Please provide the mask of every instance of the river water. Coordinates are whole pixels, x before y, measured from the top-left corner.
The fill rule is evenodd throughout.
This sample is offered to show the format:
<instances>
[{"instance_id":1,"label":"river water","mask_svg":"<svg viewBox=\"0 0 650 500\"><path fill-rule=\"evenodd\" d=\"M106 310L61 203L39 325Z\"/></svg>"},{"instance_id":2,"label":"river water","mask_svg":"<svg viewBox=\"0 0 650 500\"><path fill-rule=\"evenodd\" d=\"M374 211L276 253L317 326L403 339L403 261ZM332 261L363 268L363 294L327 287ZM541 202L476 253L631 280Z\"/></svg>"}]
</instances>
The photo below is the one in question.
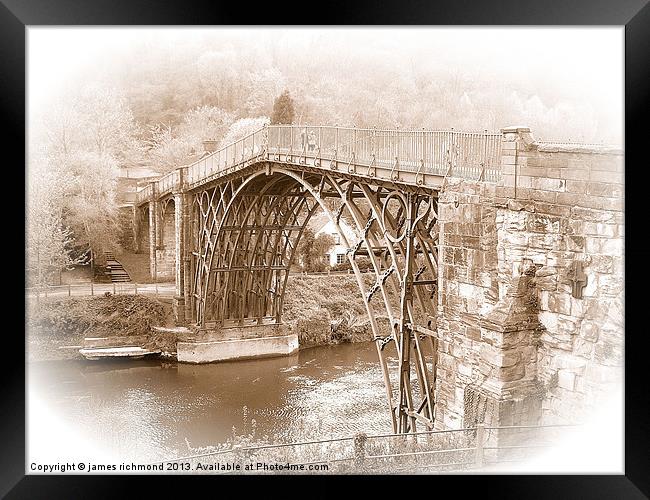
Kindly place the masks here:
<instances>
[{"instance_id":1,"label":"river water","mask_svg":"<svg viewBox=\"0 0 650 500\"><path fill-rule=\"evenodd\" d=\"M245 435L255 431L255 438L268 437L271 442L290 442L348 436L360 431L371 434L391 432L390 421L383 380L374 343L356 343L305 349L289 357L198 365L181 364L153 359L37 362L29 364L29 447L31 456L44 458L46 451L63 459L62 449L78 458L81 447L90 457L93 453L128 460L161 460L200 452L208 447L226 442L234 434ZM388 363L393 366L396 361L393 357Z\"/></svg>"}]
</instances>

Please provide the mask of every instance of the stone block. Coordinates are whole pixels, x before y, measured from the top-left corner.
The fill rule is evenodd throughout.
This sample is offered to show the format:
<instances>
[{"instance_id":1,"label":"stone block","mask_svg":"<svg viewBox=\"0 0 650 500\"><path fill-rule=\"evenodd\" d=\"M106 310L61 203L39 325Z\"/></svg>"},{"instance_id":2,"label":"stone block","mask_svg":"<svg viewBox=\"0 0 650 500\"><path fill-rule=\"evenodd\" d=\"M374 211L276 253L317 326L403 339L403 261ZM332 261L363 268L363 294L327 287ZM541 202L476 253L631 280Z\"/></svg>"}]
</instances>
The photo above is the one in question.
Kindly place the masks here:
<instances>
[{"instance_id":1,"label":"stone block","mask_svg":"<svg viewBox=\"0 0 650 500\"><path fill-rule=\"evenodd\" d=\"M527 165L525 166L521 165L518 172L519 174L518 180L524 177L528 177L530 180L530 177L548 177L548 169L544 166L533 166ZM530 185L526 187L531 187Z\"/></svg>"},{"instance_id":2,"label":"stone block","mask_svg":"<svg viewBox=\"0 0 650 500\"><path fill-rule=\"evenodd\" d=\"M526 367L525 363L519 362L510 366L504 367L499 367L497 370L498 375L498 379L503 382L511 382L515 381L520 380L526 375Z\"/></svg>"},{"instance_id":3,"label":"stone block","mask_svg":"<svg viewBox=\"0 0 650 500\"><path fill-rule=\"evenodd\" d=\"M482 298L483 289L474 285L463 283L458 284L458 293L460 297L467 298Z\"/></svg>"},{"instance_id":4,"label":"stone block","mask_svg":"<svg viewBox=\"0 0 650 500\"><path fill-rule=\"evenodd\" d=\"M583 298L585 310L585 319L596 321L600 321L604 319L607 312L608 304L607 302L603 303L601 300L594 298L589 297L584 299Z\"/></svg>"},{"instance_id":5,"label":"stone block","mask_svg":"<svg viewBox=\"0 0 650 500\"><path fill-rule=\"evenodd\" d=\"M616 236L616 225L614 224L596 223L597 227L597 234L602 237L613 238Z\"/></svg>"},{"instance_id":6,"label":"stone block","mask_svg":"<svg viewBox=\"0 0 650 500\"><path fill-rule=\"evenodd\" d=\"M616 225L612 224L607 224L600 222L590 222L584 222L584 231L585 235L595 236L610 237L614 237L616 232Z\"/></svg>"},{"instance_id":7,"label":"stone block","mask_svg":"<svg viewBox=\"0 0 650 500\"><path fill-rule=\"evenodd\" d=\"M601 246L601 250L602 254L613 256L623 256L623 238L610 238L602 241Z\"/></svg>"},{"instance_id":8,"label":"stone block","mask_svg":"<svg viewBox=\"0 0 650 500\"><path fill-rule=\"evenodd\" d=\"M585 340L591 342L597 342L599 337L600 332L600 328L597 322L591 321L582 321L580 327L579 336Z\"/></svg>"},{"instance_id":9,"label":"stone block","mask_svg":"<svg viewBox=\"0 0 650 500\"><path fill-rule=\"evenodd\" d=\"M624 210L624 202L623 198L594 198L600 200L599 208L608 211L616 211L620 212Z\"/></svg>"},{"instance_id":10,"label":"stone block","mask_svg":"<svg viewBox=\"0 0 650 500\"><path fill-rule=\"evenodd\" d=\"M448 354L442 353L438 353L438 363L440 367L451 372L455 370L456 365L456 361L454 357Z\"/></svg>"},{"instance_id":11,"label":"stone block","mask_svg":"<svg viewBox=\"0 0 650 500\"><path fill-rule=\"evenodd\" d=\"M558 192L554 191L541 190L537 189L533 189L531 192L530 199L534 201L539 201L551 204L555 204L557 201Z\"/></svg>"},{"instance_id":12,"label":"stone block","mask_svg":"<svg viewBox=\"0 0 650 500\"><path fill-rule=\"evenodd\" d=\"M622 277L608 274L602 274L598 276L598 292L604 296L615 297L619 296L623 292L624 286Z\"/></svg>"},{"instance_id":13,"label":"stone block","mask_svg":"<svg viewBox=\"0 0 650 500\"><path fill-rule=\"evenodd\" d=\"M594 196L604 197L611 198L623 198L623 188L621 184L608 182L587 182L586 185L586 194Z\"/></svg>"},{"instance_id":14,"label":"stone block","mask_svg":"<svg viewBox=\"0 0 650 500\"><path fill-rule=\"evenodd\" d=\"M525 218L527 229L532 232L541 233L559 233L560 229L560 217L545 214L535 213L536 214L531 214Z\"/></svg>"},{"instance_id":15,"label":"stone block","mask_svg":"<svg viewBox=\"0 0 650 500\"><path fill-rule=\"evenodd\" d=\"M565 156L565 159L567 168L577 170L584 170L589 168L589 164L588 162L589 158L585 156L580 154L575 154L569 153L563 154L561 153L557 156Z\"/></svg>"},{"instance_id":16,"label":"stone block","mask_svg":"<svg viewBox=\"0 0 650 500\"><path fill-rule=\"evenodd\" d=\"M586 340L582 338L576 338L574 345L574 353L578 356L586 360L591 360L593 353L594 343Z\"/></svg>"},{"instance_id":17,"label":"stone block","mask_svg":"<svg viewBox=\"0 0 650 500\"><path fill-rule=\"evenodd\" d=\"M501 239L503 243L512 246L526 247L528 244L528 235L524 233L520 232L505 232Z\"/></svg>"},{"instance_id":18,"label":"stone block","mask_svg":"<svg viewBox=\"0 0 650 500\"><path fill-rule=\"evenodd\" d=\"M614 272L614 259L617 257L605 255L595 255L590 257L590 261L588 265L588 268L599 273L604 273L608 274Z\"/></svg>"},{"instance_id":19,"label":"stone block","mask_svg":"<svg viewBox=\"0 0 650 500\"><path fill-rule=\"evenodd\" d=\"M570 193L581 194L587 194L587 181L581 180L566 180L566 192Z\"/></svg>"},{"instance_id":20,"label":"stone block","mask_svg":"<svg viewBox=\"0 0 650 500\"><path fill-rule=\"evenodd\" d=\"M594 361L605 366L622 366L622 357L621 346L619 343L609 342L604 342L602 340L594 345Z\"/></svg>"},{"instance_id":21,"label":"stone block","mask_svg":"<svg viewBox=\"0 0 650 500\"><path fill-rule=\"evenodd\" d=\"M529 243L530 247L538 249L551 250L560 248L561 236L554 234L534 234L529 237Z\"/></svg>"},{"instance_id":22,"label":"stone block","mask_svg":"<svg viewBox=\"0 0 650 500\"><path fill-rule=\"evenodd\" d=\"M579 220L568 219L567 234L585 235L584 229L586 222Z\"/></svg>"},{"instance_id":23,"label":"stone block","mask_svg":"<svg viewBox=\"0 0 650 500\"><path fill-rule=\"evenodd\" d=\"M578 331L578 320L570 316L569 317L570 311L569 312L558 315L557 322L557 331L565 333L569 335L576 335Z\"/></svg>"},{"instance_id":24,"label":"stone block","mask_svg":"<svg viewBox=\"0 0 650 500\"><path fill-rule=\"evenodd\" d=\"M568 251L580 252L580 253L584 251L586 246L585 239L584 237L576 235L569 235L562 240L565 244Z\"/></svg>"},{"instance_id":25,"label":"stone block","mask_svg":"<svg viewBox=\"0 0 650 500\"><path fill-rule=\"evenodd\" d=\"M571 352L573 349L573 341L575 336L563 330L561 330L557 329L548 329L543 331L540 339L543 344L549 348L553 348ZM542 313L540 313L540 321L541 319Z\"/></svg>"},{"instance_id":26,"label":"stone block","mask_svg":"<svg viewBox=\"0 0 650 500\"><path fill-rule=\"evenodd\" d=\"M597 237L585 237L585 248L587 253L592 255L601 253L601 245L602 239Z\"/></svg>"},{"instance_id":27,"label":"stone block","mask_svg":"<svg viewBox=\"0 0 650 500\"><path fill-rule=\"evenodd\" d=\"M502 166L515 165L517 164L517 157L513 154L503 154L501 157L501 164ZM508 152L508 150L507 150L503 152Z\"/></svg>"},{"instance_id":28,"label":"stone block","mask_svg":"<svg viewBox=\"0 0 650 500\"><path fill-rule=\"evenodd\" d=\"M579 319L584 317L585 312L584 303L584 299L579 299L572 296L570 297L571 303L571 316Z\"/></svg>"},{"instance_id":29,"label":"stone block","mask_svg":"<svg viewBox=\"0 0 650 500\"><path fill-rule=\"evenodd\" d=\"M515 175L505 174L501 176L501 182L503 186L508 187L513 187L513 189L516 184L515 181Z\"/></svg>"},{"instance_id":30,"label":"stone block","mask_svg":"<svg viewBox=\"0 0 650 500\"><path fill-rule=\"evenodd\" d=\"M485 344L481 344L479 348L480 350L480 357L483 362L495 367L507 367L512 366L518 363L520 359L519 353L514 350L510 352L506 351L492 345Z\"/></svg>"},{"instance_id":31,"label":"stone block","mask_svg":"<svg viewBox=\"0 0 650 500\"><path fill-rule=\"evenodd\" d=\"M453 251L453 261L455 266L463 266L467 265L467 252L465 249L461 248L454 248Z\"/></svg>"},{"instance_id":32,"label":"stone block","mask_svg":"<svg viewBox=\"0 0 650 500\"><path fill-rule=\"evenodd\" d=\"M549 309L549 302L550 292L545 290L543 290L539 292L538 300L539 308L542 311L548 311Z\"/></svg>"},{"instance_id":33,"label":"stone block","mask_svg":"<svg viewBox=\"0 0 650 500\"><path fill-rule=\"evenodd\" d=\"M462 419L457 414L451 413L447 413L444 418L444 424L446 429L460 429L462 426Z\"/></svg>"},{"instance_id":34,"label":"stone block","mask_svg":"<svg viewBox=\"0 0 650 500\"><path fill-rule=\"evenodd\" d=\"M527 175L519 175L516 177L516 181L517 189L526 188L530 189L533 188L533 177L531 177Z\"/></svg>"},{"instance_id":35,"label":"stone block","mask_svg":"<svg viewBox=\"0 0 650 500\"><path fill-rule=\"evenodd\" d=\"M525 212L513 211L509 211L503 215L505 215L503 223L503 229L514 231L520 231L526 229L526 223L528 219L528 214Z\"/></svg>"},{"instance_id":36,"label":"stone block","mask_svg":"<svg viewBox=\"0 0 650 500\"><path fill-rule=\"evenodd\" d=\"M465 363L458 363L457 368L459 375L470 378L472 377L473 370L471 366Z\"/></svg>"},{"instance_id":37,"label":"stone block","mask_svg":"<svg viewBox=\"0 0 650 500\"><path fill-rule=\"evenodd\" d=\"M519 187L518 185L516 192L516 199L521 200L532 200L532 195L533 189L524 187Z\"/></svg>"},{"instance_id":38,"label":"stone block","mask_svg":"<svg viewBox=\"0 0 650 500\"><path fill-rule=\"evenodd\" d=\"M533 264L537 265L542 266L546 265L547 260L546 255L546 250L540 249L528 249L525 254L525 257L532 261Z\"/></svg>"},{"instance_id":39,"label":"stone block","mask_svg":"<svg viewBox=\"0 0 650 500\"><path fill-rule=\"evenodd\" d=\"M539 178L533 178L532 183L532 187L535 189L548 191L563 192L566 190L566 181L563 179Z\"/></svg>"},{"instance_id":40,"label":"stone block","mask_svg":"<svg viewBox=\"0 0 650 500\"><path fill-rule=\"evenodd\" d=\"M561 178L567 180L579 180L586 181L590 179L589 175L589 171L585 169L563 168L561 170Z\"/></svg>"},{"instance_id":41,"label":"stone block","mask_svg":"<svg viewBox=\"0 0 650 500\"><path fill-rule=\"evenodd\" d=\"M562 251L556 250L552 250L547 253L547 265L550 266L560 268L565 268L571 264L574 260L575 256L573 252Z\"/></svg>"},{"instance_id":42,"label":"stone block","mask_svg":"<svg viewBox=\"0 0 650 500\"><path fill-rule=\"evenodd\" d=\"M590 363L587 367L585 373L585 383L589 382L597 386L602 387L603 384L614 383L619 383L622 379L623 371L621 367L615 366L606 366Z\"/></svg>"},{"instance_id":43,"label":"stone block","mask_svg":"<svg viewBox=\"0 0 650 500\"><path fill-rule=\"evenodd\" d=\"M600 222L615 222L615 214L610 212L588 208L580 207L573 207L571 210L571 214L572 218L579 220L585 221Z\"/></svg>"},{"instance_id":44,"label":"stone block","mask_svg":"<svg viewBox=\"0 0 650 500\"><path fill-rule=\"evenodd\" d=\"M570 201L569 206L565 206L559 202L559 197L567 193L558 193L558 203L552 203L536 202L535 205L536 212L554 216L565 217L569 217L571 214L571 208L573 205L573 200Z\"/></svg>"},{"instance_id":45,"label":"stone block","mask_svg":"<svg viewBox=\"0 0 650 500\"><path fill-rule=\"evenodd\" d=\"M558 386L566 390L574 391L575 387L575 377L576 379L575 373L567 370L558 370Z\"/></svg>"},{"instance_id":46,"label":"stone block","mask_svg":"<svg viewBox=\"0 0 650 500\"><path fill-rule=\"evenodd\" d=\"M468 338L474 341L480 341L481 339L481 331L479 327L474 326L470 327L468 326L466 333L467 338Z\"/></svg>"},{"instance_id":47,"label":"stone block","mask_svg":"<svg viewBox=\"0 0 650 500\"><path fill-rule=\"evenodd\" d=\"M478 249L480 245L480 241L478 236L463 236L461 245L463 248L472 249Z\"/></svg>"},{"instance_id":48,"label":"stone block","mask_svg":"<svg viewBox=\"0 0 650 500\"><path fill-rule=\"evenodd\" d=\"M511 186L503 184L497 184L495 188L495 197L504 198L514 198L515 194L514 185L514 179L513 181L513 185Z\"/></svg>"},{"instance_id":49,"label":"stone block","mask_svg":"<svg viewBox=\"0 0 650 500\"><path fill-rule=\"evenodd\" d=\"M589 180L599 182L611 184L623 184L623 178L619 174L608 171L595 170L591 169L589 173Z\"/></svg>"}]
</instances>

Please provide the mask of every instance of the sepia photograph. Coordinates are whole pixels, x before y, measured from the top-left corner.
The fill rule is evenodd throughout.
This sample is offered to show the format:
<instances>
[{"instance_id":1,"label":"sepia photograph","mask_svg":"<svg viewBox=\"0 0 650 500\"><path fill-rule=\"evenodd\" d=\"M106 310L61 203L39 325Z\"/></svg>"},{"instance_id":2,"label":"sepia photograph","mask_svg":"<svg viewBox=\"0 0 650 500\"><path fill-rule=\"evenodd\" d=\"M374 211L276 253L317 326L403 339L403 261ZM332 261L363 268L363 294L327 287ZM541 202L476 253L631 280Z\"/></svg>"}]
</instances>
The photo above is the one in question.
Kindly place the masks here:
<instances>
[{"instance_id":1,"label":"sepia photograph","mask_svg":"<svg viewBox=\"0 0 650 500\"><path fill-rule=\"evenodd\" d=\"M26 26L25 303L25 475L62 474L309 475L350 474L624 474L624 164L624 26L202 26Z\"/></svg>"}]
</instances>

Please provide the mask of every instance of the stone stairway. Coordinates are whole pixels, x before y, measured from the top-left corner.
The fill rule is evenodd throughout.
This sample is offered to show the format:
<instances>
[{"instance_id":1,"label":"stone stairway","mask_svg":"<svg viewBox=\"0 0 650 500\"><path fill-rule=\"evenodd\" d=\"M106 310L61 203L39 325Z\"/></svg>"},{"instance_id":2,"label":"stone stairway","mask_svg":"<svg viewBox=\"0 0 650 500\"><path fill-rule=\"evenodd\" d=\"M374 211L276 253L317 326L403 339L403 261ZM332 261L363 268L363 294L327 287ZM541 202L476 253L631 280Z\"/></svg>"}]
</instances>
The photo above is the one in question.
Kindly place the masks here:
<instances>
[{"instance_id":1,"label":"stone stairway","mask_svg":"<svg viewBox=\"0 0 650 500\"><path fill-rule=\"evenodd\" d=\"M130 282L131 280L129 275L119 261L115 260L114 256L112 252L105 252L107 274L108 274L112 282Z\"/></svg>"}]
</instances>

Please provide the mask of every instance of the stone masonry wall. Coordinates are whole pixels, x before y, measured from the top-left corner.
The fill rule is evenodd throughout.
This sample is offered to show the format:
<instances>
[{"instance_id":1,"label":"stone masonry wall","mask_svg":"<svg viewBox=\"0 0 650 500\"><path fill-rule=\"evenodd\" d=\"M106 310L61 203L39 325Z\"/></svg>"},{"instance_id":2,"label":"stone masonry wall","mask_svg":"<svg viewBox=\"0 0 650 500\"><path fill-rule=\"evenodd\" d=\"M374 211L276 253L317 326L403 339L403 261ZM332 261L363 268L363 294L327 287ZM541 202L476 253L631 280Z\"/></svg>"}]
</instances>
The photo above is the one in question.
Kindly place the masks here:
<instances>
[{"instance_id":1,"label":"stone masonry wall","mask_svg":"<svg viewBox=\"0 0 650 500\"><path fill-rule=\"evenodd\" d=\"M131 205L119 207L119 224L120 228L119 241L120 246L124 251L135 252L136 247L135 228L135 208Z\"/></svg>"},{"instance_id":2,"label":"stone masonry wall","mask_svg":"<svg viewBox=\"0 0 650 500\"><path fill-rule=\"evenodd\" d=\"M135 231L135 243L134 247L135 253L144 254L150 254L150 223L148 209L147 210L140 208L141 209L136 209L134 221Z\"/></svg>"},{"instance_id":3,"label":"stone masonry wall","mask_svg":"<svg viewBox=\"0 0 650 500\"><path fill-rule=\"evenodd\" d=\"M158 280L174 280L176 276L176 226L174 205L170 203L166 210L161 220L161 230L160 246L156 250L156 267Z\"/></svg>"},{"instance_id":4,"label":"stone masonry wall","mask_svg":"<svg viewBox=\"0 0 650 500\"><path fill-rule=\"evenodd\" d=\"M541 423L549 423L580 420L598 408L599 401L622 381L623 347L623 248L624 226L623 199L623 154L603 148L571 147L529 143L525 133L515 136L516 151L516 175L512 180L512 186L497 187L497 213L499 265L499 273L506 276L521 258L530 258L537 268L536 278L538 293L539 320L543 327L538 354L538 377L546 389ZM586 280L581 297L574 297L571 266L576 262L581 262Z\"/></svg>"},{"instance_id":5,"label":"stone masonry wall","mask_svg":"<svg viewBox=\"0 0 650 500\"><path fill-rule=\"evenodd\" d=\"M498 300L496 228L495 185L491 184L448 178L439 196L439 271L440 281L437 328L439 337L438 348L436 402L436 424L438 428L460 428L463 424L465 387L479 382L481 376L479 359L482 341L480 331L481 312L487 312Z\"/></svg>"},{"instance_id":6,"label":"stone masonry wall","mask_svg":"<svg viewBox=\"0 0 650 500\"><path fill-rule=\"evenodd\" d=\"M501 425L579 420L583 413L597 408L600 397L621 381L623 333L623 154L602 148L585 148L535 144L527 128L505 129L502 145L503 180L497 185L448 178L439 198L440 249L439 258L440 291L439 295L436 427L455 428L482 422ZM575 265L582 265L587 285L576 292L570 275Z\"/></svg>"}]
</instances>

